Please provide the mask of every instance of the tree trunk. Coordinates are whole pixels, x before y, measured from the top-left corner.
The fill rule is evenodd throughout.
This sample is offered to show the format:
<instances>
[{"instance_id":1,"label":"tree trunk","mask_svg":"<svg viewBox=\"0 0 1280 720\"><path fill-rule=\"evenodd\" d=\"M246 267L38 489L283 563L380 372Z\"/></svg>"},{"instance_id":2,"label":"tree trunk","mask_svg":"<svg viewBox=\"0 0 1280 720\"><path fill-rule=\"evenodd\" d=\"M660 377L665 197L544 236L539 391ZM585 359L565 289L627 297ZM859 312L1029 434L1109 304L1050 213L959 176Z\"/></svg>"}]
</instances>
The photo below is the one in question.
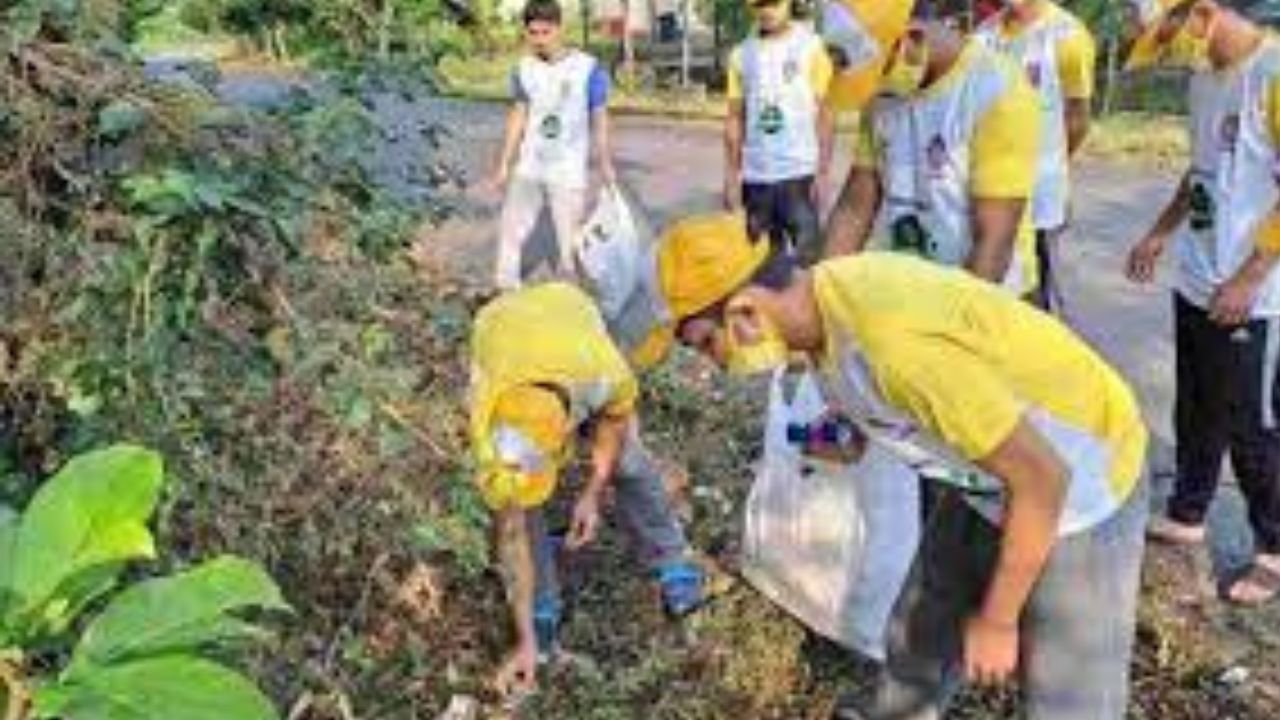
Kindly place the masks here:
<instances>
[{"instance_id":1,"label":"tree trunk","mask_svg":"<svg viewBox=\"0 0 1280 720\"><path fill-rule=\"evenodd\" d=\"M1119 42L1113 38L1107 41L1106 60L1106 84L1101 111L1102 116L1106 116L1112 114L1119 73Z\"/></svg>"},{"instance_id":2,"label":"tree trunk","mask_svg":"<svg viewBox=\"0 0 1280 720\"><path fill-rule=\"evenodd\" d=\"M622 30L623 72L629 81L633 81L636 75L635 60L635 51L631 31L631 18L632 0L622 0L621 4L623 17L621 26Z\"/></svg>"},{"instance_id":3,"label":"tree trunk","mask_svg":"<svg viewBox=\"0 0 1280 720\"><path fill-rule=\"evenodd\" d=\"M285 27L283 23L279 23L274 26L272 33L275 46L275 54L278 59L283 62L287 62L290 57L286 40Z\"/></svg>"},{"instance_id":4,"label":"tree trunk","mask_svg":"<svg viewBox=\"0 0 1280 720\"><path fill-rule=\"evenodd\" d=\"M721 71L722 40L723 36L721 18L721 4L720 0L713 0L712 6L713 56L713 73L718 84Z\"/></svg>"},{"instance_id":5,"label":"tree trunk","mask_svg":"<svg viewBox=\"0 0 1280 720\"><path fill-rule=\"evenodd\" d=\"M378 58L384 62L388 59L390 54L391 36L395 13L394 0L383 0L379 21L378 34Z\"/></svg>"},{"instance_id":6,"label":"tree trunk","mask_svg":"<svg viewBox=\"0 0 1280 720\"><path fill-rule=\"evenodd\" d=\"M583 50L587 52L590 42L591 10L590 0L579 0L579 5L581 25L581 41Z\"/></svg>"},{"instance_id":7,"label":"tree trunk","mask_svg":"<svg viewBox=\"0 0 1280 720\"><path fill-rule=\"evenodd\" d=\"M680 4L681 62L681 86L687 89L690 85L691 45L690 32L691 8L692 0L680 0Z\"/></svg>"}]
</instances>

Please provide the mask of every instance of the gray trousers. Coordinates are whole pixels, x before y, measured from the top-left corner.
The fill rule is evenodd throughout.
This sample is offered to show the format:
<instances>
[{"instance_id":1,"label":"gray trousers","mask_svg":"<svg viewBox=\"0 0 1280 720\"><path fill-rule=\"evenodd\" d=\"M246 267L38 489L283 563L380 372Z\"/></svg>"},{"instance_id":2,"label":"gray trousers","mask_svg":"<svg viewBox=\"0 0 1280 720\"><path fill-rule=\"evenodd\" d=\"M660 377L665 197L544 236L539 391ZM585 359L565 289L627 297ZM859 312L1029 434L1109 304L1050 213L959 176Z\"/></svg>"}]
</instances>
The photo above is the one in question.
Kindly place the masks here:
<instances>
[{"instance_id":1,"label":"gray trousers","mask_svg":"<svg viewBox=\"0 0 1280 720\"><path fill-rule=\"evenodd\" d=\"M682 526L667 496L661 471L642 441L637 428L633 424L614 481L617 518L629 537L640 562L650 570L655 570L669 563L681 560L687 556L688 546ZM556 558L558 548L552 543L544 513L540 510L533 510L526 513L536 569L535 596L539 605L550 603L559 606L561 587Z\"/></svg>"},{"instance_id":2,"label":"gray trousers","mask_svg":"<svg viewBox=\"0 0 1280 720\"><path fill-rule=\"evenodd\" d=\"M1018 679L1024 692L1022 716L1036 720L1123 720L1127 709L1129 672L1149 498L1148 484L1143 480L1120 510L1097 527L1059 540L1023 611ZM963 623L979 609L998 560L1001 531L969 506L956 492L943 494L925 532L915 563L895 606L888 633L888 659L870 706L858 710L866 720L931 720L940 718L962 682Z\"/></svg>"}]
</instances>

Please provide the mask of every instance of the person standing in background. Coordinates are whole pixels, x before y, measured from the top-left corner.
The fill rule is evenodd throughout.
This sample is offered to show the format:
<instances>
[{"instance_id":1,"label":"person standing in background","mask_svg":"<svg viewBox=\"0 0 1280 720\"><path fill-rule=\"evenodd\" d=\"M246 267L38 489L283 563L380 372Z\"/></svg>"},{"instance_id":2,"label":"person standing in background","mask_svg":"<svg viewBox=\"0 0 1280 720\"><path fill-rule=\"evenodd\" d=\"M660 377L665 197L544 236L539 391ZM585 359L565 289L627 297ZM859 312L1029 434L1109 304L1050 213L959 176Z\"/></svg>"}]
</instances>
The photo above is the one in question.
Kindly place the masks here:
<instances>
[{"instance_id":1,"label":"person standing in background","mask_svg":"<svg viewBox=\"0 0 1280 720\"><path fill-rule=\"evenodd\" d=\"M726 207L732 211L745 207L753 234L767 233L777 252L794 253L804 265L815 261L821 254L819 209L826 191L834 131L833 115L825 100L834 69L823 42L808 26L793 20L792 0L748 0L756 22L755 32L734 50L730 58L728 84L729 109L725 128L726 166L724 195Z\"/></svg>"},{"instance_id":2,"label":"person standing in background","mask_svg":"<svg viewBox=\"0 0 1280 720\"><path fill-rule=\"evenodd\" d=\"M519 288L523 280L521 269L523 250L544 206L549 206L558 245L558 273L568 277L572 266L572 240L584 218L591 146L594 142L601 181L610 185L617 181L611 153L607 105L610 87L606 71L594 57L564 45L561 7L556 0L530 0L522 13L528 51L512 74L513 103L509 112L502 151L491 185L505 194L500 224L495 283L500 290Z\"/></svg>"},{"instance_id":3,"label":"person standing in background","mask_svg":"<svg viewBox=\"0 0 1280 720\"><path fill-rule=\"evenodd\" d=\"M1127 275L1138 284L1153 281L1157 261L1172 241L1179 272L1173 293L1176 361L1176 482L1164 515L1154 519L1149 533L1154 539L1183 546L1204 543L1205 519L1220 479L1224 457L1228 452L1246 503L1256 545L1251 568L1225 590L1228 600L1252 606L1280 597L1280 425L1277 421L1277 392L1280 379L1280 275L1275 269L1280 256L1280 191L1275 162L1280 155L1280 40L1224 5L1208 0L1130 0L1131 20L1140 32L1127 63L1130 70L1156 65L1193 70L1189 88L1191 163L1176 193L1144 238L1134 245L1128 258Z\"/></svg>"},{"instance_id":4,"label":"person standing in background","mask_svg":"<svg viewBox=\"0 0 1280 720\"><path fill-rule=\"evenodd\" d=\"M832 257L865 251L883 209L889 248L918 255L942 264L960 266L1022 298L1033 300L1038 286L1029 208L1037 171L1041 116L1036 97L1020 70L1006 57L949 27L930 2L918 1L912 6L912 18L904 34L894 44L876 97L861 114L849 177L826 226L826 254Z\"/></svg>"},{"instance_id":5,"label":"person standing in background","mask_svg":"<svg viewBox=\"0 0 1280 720\"><path fill-rule=\"evenodd\" d=\"M1041 308L1061 313L1063 305L1061 288L1055 273L1058 240L1066 229L1070 212L1070 162L1087 137L1091 116L1091 101L1095 84L1096 43L1084 23L1051 0L1002 0L1002 8L979 27L974 35L989 48L1008 54L1025 70L1028 80L1039 95L1042 116L1039 167L1032 202L1032 219L1036 235L1036 256L1040 283L1035 298Z\"/></svg>"}]
</instances>

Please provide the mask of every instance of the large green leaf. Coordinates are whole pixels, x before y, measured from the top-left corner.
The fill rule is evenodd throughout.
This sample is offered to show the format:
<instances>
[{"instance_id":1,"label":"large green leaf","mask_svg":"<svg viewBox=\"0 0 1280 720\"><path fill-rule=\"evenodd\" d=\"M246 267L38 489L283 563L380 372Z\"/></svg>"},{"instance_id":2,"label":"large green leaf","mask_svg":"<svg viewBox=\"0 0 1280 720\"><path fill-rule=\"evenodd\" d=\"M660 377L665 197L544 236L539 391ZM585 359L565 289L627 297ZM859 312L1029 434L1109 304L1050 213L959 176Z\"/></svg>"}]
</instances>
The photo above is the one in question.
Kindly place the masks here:
<instances>
[{"instance_id":1,"label":"large green leaf","mask_svg":"<svg viewBox=\"0 0 1280 720\"><path fill-rule=\"evenodd\" d=\"M114 562L94 566L86 569L70 577L55 590L52 601L44 606L42 614L43 634L55 637L63 633L89 604L115 587L117 579L124 563Z\"/></svg>"},{"instance_id":2,"label":"large green leaf","mask_svg":"<svg viewBox=\"0 0 1280 720\"><path fill-rule=\"evenodd\" d=\"M154 544L146 524L154 510L163 478L162 464L158 454L135 446L120 445L78 456L42 486L24 514L16 535L10 586L19 599L9 614L11 620L38 617L47 605L58 603L58 589L77 586L76 575L127 560L154 556ZM82 598L61 598L67 607L79 604ZM97 576L92 584L100 587L105 580Z\"/></svg>"},{"instance_id":3,"label":"large green leaf","mask_svg":"<svg viewBox=\"0 0 1280 720\"><path fill-rule=\"evenodd\" d=\"M154 655L196 650L220 643L258 639L263 635L256 627L235 618L230 614L254 608L280 610L289 609L271 577L253 562L228 556L209 561L194 569L174 576L141 582L122 593L87 628L75 652L69 675L95 671L93 667Z\"/></svg>"},{"instance_id":4,"label":"large green leaf","mask_svg":"<svg viewBox=\"0 0 1280 720\"><path fill-rule=\"evenodd\" d=\"M94 669L72 680L41 687L35 692L33 717L37 720L230 720L278 720L278 715L268 699L243 675L217 663L194 657L177 655L154 658Z\"/></svg>"}]
</instances>

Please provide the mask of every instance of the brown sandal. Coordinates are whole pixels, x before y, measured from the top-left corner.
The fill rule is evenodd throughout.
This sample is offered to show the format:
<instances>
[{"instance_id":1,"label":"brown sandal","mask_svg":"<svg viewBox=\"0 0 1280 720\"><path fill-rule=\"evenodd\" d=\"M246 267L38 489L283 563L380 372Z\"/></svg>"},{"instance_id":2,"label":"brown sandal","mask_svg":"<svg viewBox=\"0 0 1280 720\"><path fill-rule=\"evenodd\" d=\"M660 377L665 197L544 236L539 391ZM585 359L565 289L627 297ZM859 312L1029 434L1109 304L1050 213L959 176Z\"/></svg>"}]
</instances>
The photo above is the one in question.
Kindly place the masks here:
<instances>
[{"instance_id":1,"label":"brown sandal","mask_svg":"<svg viewBox=\"0 0 1280 720\"><path fill-rule=\"evenodd\" d=\"M1226 599L1235 604L1246 607L1256 607L1266 604L1280 596L1280 572L1259 562L1255 561L1246 574L1232 582L1226 590Z\"/></svg>"}]
</instances>

